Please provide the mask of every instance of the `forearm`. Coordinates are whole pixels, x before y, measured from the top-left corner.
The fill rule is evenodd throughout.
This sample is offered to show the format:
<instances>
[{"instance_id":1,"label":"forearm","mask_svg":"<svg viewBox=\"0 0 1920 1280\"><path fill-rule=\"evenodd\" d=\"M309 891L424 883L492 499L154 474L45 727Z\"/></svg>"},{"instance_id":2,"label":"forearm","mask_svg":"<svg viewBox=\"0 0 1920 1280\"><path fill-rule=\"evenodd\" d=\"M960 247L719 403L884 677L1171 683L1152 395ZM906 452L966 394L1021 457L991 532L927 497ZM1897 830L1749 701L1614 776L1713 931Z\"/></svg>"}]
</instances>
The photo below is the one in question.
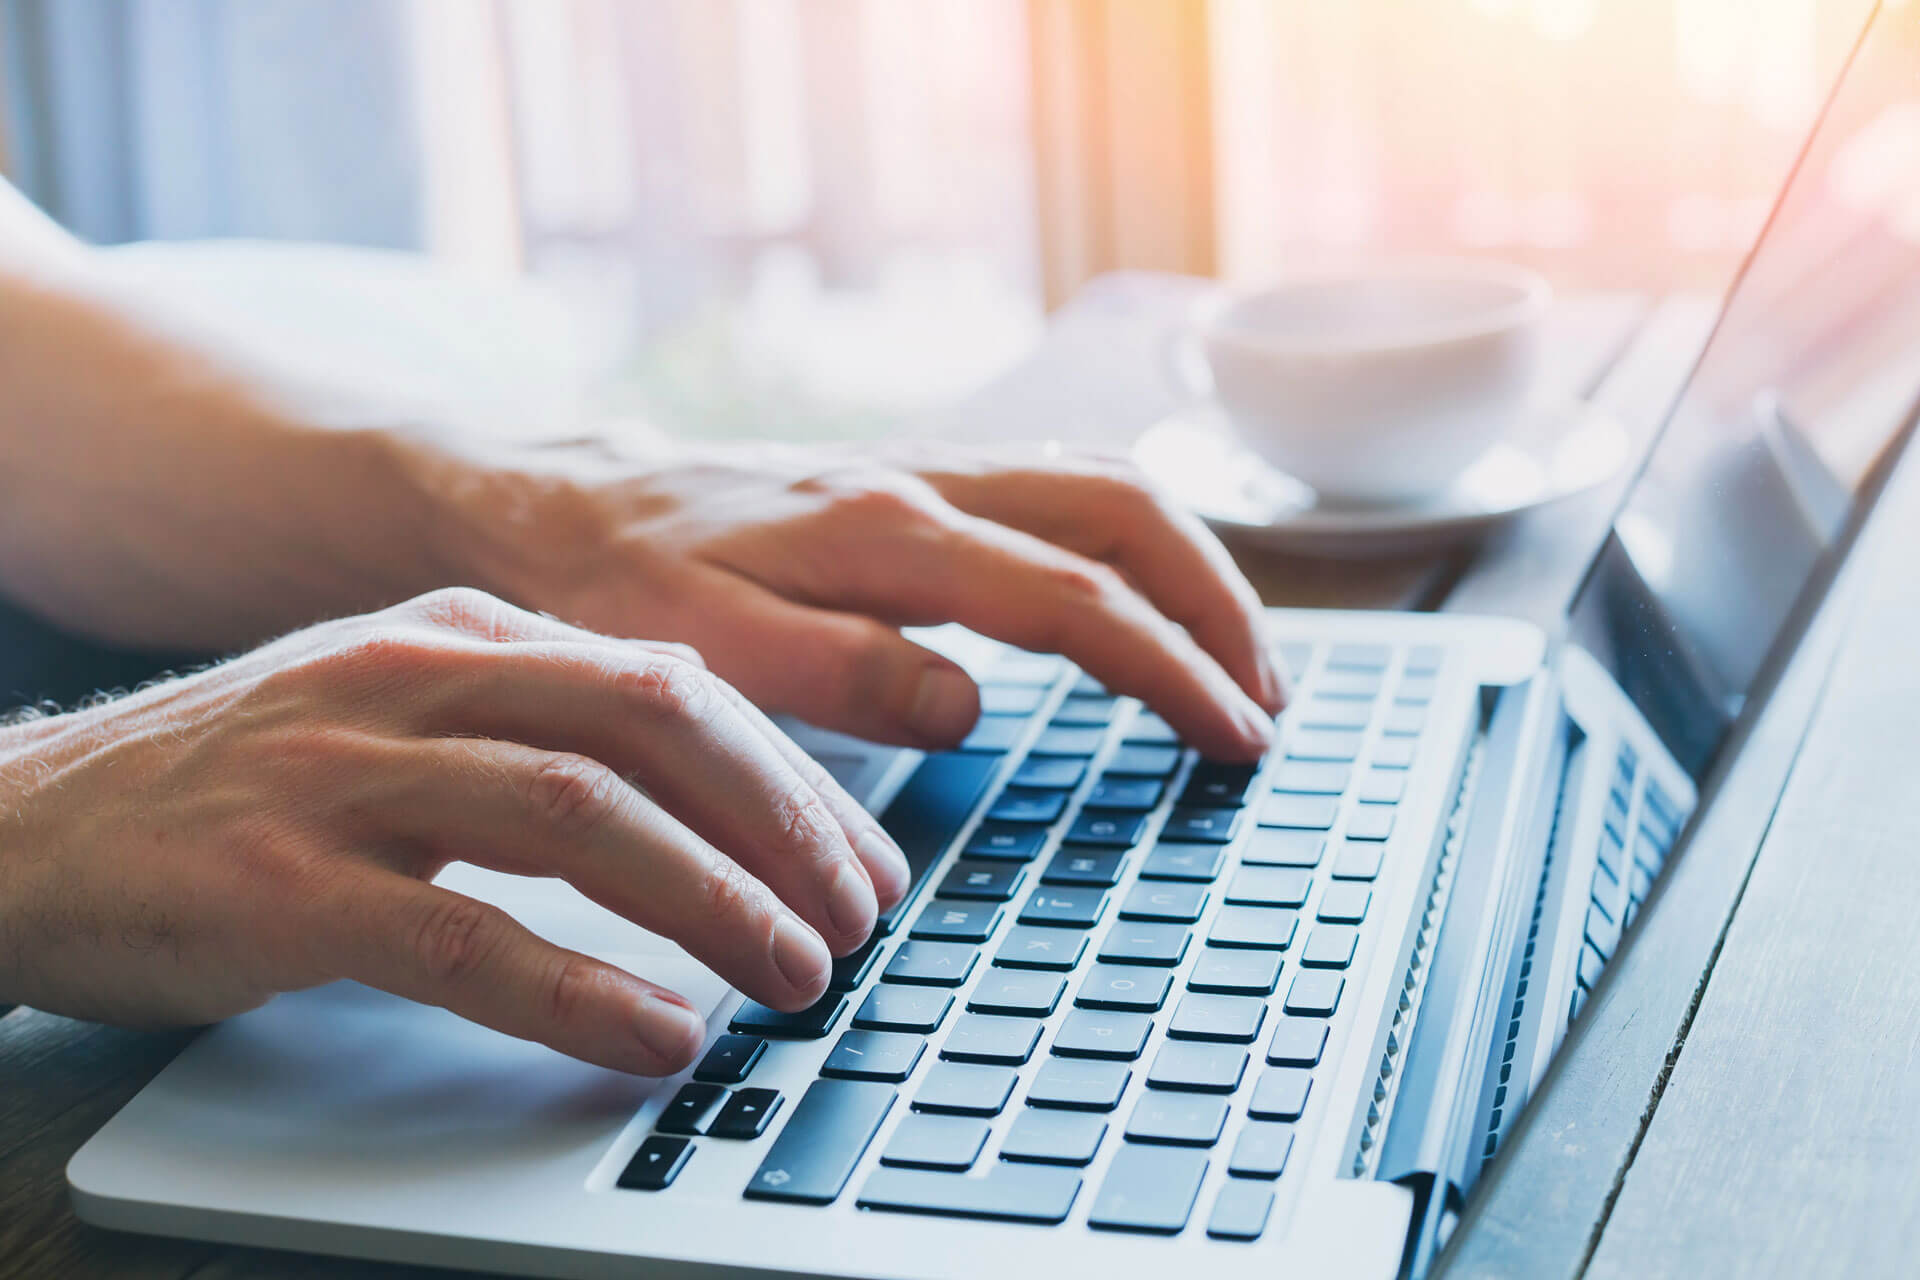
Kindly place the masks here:
<instances>
[{"instance_id":1,"label":"forearm","mask_svg":"<svg viewBox=\"0 0 1920 1280\"><path fill-rule=\"evenodd\" d=\"M150 647L228 649L321 617L373 608L442 583L448 571L435 556L416 484L435 465L433 451L340 406L304 413L297 396L239 353L216 351L118 288L83 247L22 223L0 186L0 593L66 626L112 641Z\"/></svg>"}]
</instances>

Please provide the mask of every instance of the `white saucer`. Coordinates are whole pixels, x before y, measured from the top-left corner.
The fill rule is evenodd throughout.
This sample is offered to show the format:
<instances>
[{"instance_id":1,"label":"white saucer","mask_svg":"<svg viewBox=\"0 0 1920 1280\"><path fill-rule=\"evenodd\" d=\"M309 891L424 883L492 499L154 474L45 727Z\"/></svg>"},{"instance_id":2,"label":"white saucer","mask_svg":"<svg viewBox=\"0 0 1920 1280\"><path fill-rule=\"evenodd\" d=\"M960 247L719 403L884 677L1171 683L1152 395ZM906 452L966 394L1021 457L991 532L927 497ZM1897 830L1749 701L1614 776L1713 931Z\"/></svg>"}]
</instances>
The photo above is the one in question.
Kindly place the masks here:
<instances>
[{"instance_id":1,"label":"white saucer","mask_svg":"<svg viewBox=\"0 0 1920 1280\"><path fill-rule=\"evenodd\" d=\"M1413 504L1378 505L1335 504L1319 500L1311 488L1242 447L1215 405L1198 404L1160 421L1142 434L1133 447L1134 461L1219 532L1255 546L1296 554L1348 558L1380 557L1437 550L1482 536L1499 522L1584 492L1616 475L1631 454L1630 434L1614 417L1587 403L1570 400L1543 405L1525 430L1496 445L1471 465L1447 491Z\"/></svg>"}]
</instances>

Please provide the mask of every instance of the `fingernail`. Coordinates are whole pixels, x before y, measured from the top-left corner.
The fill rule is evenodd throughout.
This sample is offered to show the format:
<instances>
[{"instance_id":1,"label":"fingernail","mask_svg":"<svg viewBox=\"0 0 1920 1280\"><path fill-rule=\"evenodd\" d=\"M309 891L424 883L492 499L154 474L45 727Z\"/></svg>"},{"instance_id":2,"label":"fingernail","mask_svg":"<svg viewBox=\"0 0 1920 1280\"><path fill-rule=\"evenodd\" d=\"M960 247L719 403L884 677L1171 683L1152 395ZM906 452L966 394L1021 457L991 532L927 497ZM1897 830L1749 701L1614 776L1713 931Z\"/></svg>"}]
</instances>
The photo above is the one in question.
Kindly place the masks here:
<instances>
[{"instance_id":1,"label":"fingernail","mask_svg":"<svg viewBox=\"0 0 1920 1280\"><path fill-rule=\"evenodd\" d=\"M891 906L904 896L910 882L910 869L903 853L885 833L877 828L862 833L856 838L855 845L872 879L876 896L881 906Z\"/></svg>"},{"instance_id":2,"label":"fingernail","mask_svg":"<svg viewBox=\"0 0 1920 1280\"><path fill-rule=\"evenodd\" d=\"M836 930L843 935L864 937L871 932L877 913L875 890L857 864L849 860L841 863L831 879L826 896L827 913Z\"/></svg>"},{"instance_id":3,"label":"fingernail","mask_svg":"<svg viewBox=\"0 0 1920 1280\"><path fill-rule=\"evenodd\" d=\"M958 670L942 666L929 666L922 670L908 714L911 725L916 733L932 741L945 743L957 741L967 733L978 716L978 693L971 679Z\"/></svg>"},{"instance_id":4,"label":"fingernail","mask_svg":"<svg viewBox=\"0 0 1920 1280\"><path fill-rule=\"evenodd\" d=\"M815 992L824 985L833 959L826 945L815 932L798 919L790 916L781 916L775 924L772 955L776 968L791 987L800 992Z\"/></svg>"},{"instance_id":5,"label":"fingernail","mask_svg":"<svg viewBox=\"0 0 1920 1280\"><path fill-rule=\"evenodd\" d=\"M679 1001L649 993L642 996L643 1011L638 1030L640 1041L660 1060L665 1069L673 1072L690 1060L704 1039L705 1025L695 1010Z\"/></svg>"}]
</instances>

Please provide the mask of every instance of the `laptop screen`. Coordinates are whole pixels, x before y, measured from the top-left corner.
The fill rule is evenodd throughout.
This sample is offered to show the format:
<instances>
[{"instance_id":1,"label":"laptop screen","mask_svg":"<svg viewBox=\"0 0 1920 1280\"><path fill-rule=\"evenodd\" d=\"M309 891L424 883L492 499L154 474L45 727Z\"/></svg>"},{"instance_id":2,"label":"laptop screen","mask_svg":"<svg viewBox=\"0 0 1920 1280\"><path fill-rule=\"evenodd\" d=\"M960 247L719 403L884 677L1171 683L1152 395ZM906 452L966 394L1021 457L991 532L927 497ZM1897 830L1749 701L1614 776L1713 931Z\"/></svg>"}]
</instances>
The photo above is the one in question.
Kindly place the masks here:
<instances>
[{"instance_id":1,"label":"laptop screen","mask_svg":"<svg viewBox=\"0 0 1920 1280\"><path fill-rule=\"evenodd\" d=\"M1729 295L1722 317L1572 605L1569 638L1607 665L1678 759L1697 777L1707 768L1812 588L1824 582L1827 568L1903 437L1920 396L1920 21L1920 5L1877 13L1869 24L1764 231Z\"/></svg>"}]
</instances>

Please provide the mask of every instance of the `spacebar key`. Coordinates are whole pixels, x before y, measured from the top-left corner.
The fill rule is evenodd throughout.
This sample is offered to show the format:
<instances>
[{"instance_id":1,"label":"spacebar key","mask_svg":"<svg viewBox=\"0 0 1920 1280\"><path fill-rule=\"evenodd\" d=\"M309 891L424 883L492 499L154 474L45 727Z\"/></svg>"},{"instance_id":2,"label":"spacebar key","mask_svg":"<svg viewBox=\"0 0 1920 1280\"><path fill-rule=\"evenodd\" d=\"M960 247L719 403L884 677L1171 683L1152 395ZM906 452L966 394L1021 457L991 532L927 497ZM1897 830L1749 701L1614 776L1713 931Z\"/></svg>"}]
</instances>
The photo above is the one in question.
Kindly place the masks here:
<instances>
[{"instance_id":1,"label":"spacebar key","mask_svg":"<svg viewBox=\"0 0 1920 1280\"><path fill-rule=\"evenodd\" d=\"M1080 1176L1073 1170L1021 1164L997 1164L984 1177L904 1168L879 1168L867 1181L856 1204L863 1208L1057 1225L1067 1217L1080 1185Z\"/></svg>"},{"instance_id":2,"label":"spacebar key","mask_svg":"<svg viewBox=\"0 0 1920 1280\"><path fill-rule=\"evenodd\" d=\"M808 1087L744 1192L746 1198L830 1204L840 1193L895 1100L896 1090L887 1084L823 1078Z\"/></svg>"},{"instance_id":3,"label":"spacebar key","mask_svg":"<svg viewBox=\"0 0 1920 1280\"><path fill-rule=\"evenodd\" d=\"M876 931L888 932L914 899L933 867L974 810L1003 759L1001 755L951 752L927 755L880 816L881 825L900 847L910 867L910 886L902 901L881 916Z\"/></svg>"}]
</instances>

